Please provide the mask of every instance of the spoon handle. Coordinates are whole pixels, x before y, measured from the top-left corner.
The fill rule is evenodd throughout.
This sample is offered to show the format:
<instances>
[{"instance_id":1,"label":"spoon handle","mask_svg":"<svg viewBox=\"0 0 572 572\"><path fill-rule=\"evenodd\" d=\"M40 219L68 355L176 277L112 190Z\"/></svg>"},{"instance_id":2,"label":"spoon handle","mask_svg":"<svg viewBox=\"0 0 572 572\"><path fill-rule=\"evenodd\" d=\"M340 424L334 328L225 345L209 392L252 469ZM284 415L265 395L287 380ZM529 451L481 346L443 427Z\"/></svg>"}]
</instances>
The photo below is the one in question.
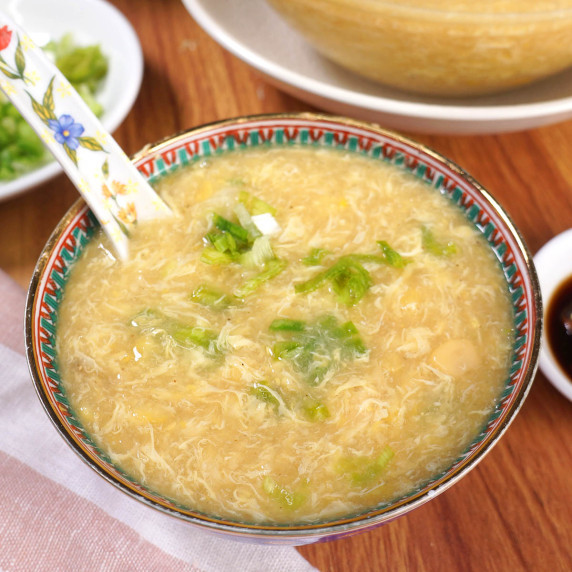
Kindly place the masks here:
<instances>
[{"instance_id":1,"label":"spoon handle","mask_svg":"<svg viewBox=\"0 0 572 572\"><path fill-rule=\"evenodd\" d=\"M113 243L121 259L128 257L128 241L134 226L140 221L167 215L171 212L168 206L162 201L71 85L41 49L34 45L28 35L7 16L0 11L0 88L40 137L84 198Z\"/></svg>"}]
</instances>

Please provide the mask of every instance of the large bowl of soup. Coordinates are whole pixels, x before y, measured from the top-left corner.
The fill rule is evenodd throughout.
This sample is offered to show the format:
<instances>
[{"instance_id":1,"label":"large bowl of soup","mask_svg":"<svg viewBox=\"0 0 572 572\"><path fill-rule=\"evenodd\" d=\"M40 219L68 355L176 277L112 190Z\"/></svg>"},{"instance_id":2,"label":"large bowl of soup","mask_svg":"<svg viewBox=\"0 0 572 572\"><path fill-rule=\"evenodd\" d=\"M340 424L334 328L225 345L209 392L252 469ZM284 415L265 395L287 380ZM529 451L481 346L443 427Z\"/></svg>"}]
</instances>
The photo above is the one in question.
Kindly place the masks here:
<instances>
[{"instance_id":1,"label":"large bowl of soup","mask_svg":"<svg viewBox=\"0 0 572 572\"><path fill-rule=\"evenodd\" d=\"M492 94L514 89L556 74L572 66L572 53L568 48L572 30L572 0L556 0L548 3L535 0L456 0L449 2L437 0L267 0L317 51L333 62L370 79L409 92L427 95L459 97Z\"/></svg>"},{"instance_id":2,"label":"large bowl of soup","mask_svg":"<svg viewBox=\"0 0 572 572\"><path fill-rule=\"evenodd\" d=\"M491 195L455 164L420 144L367 123L315 114L283 114L233 119L199 127L143 149L132 160L174 211L171 218L139 224L131 237L129 259L121 262L84 201L78 201L57 226L39 259L29 291L26 316L27 353L33 382L47 414L68 445L94 470L120 490L155 509L209 531L255 542L302 544L340 537L375 527L408 512L448 489L481 461L508 428L529 391L537 366L542 311L538 284L530 253L507 213ZM108 195L126 190L107 180Z\"/></svg>"}]
</instances>

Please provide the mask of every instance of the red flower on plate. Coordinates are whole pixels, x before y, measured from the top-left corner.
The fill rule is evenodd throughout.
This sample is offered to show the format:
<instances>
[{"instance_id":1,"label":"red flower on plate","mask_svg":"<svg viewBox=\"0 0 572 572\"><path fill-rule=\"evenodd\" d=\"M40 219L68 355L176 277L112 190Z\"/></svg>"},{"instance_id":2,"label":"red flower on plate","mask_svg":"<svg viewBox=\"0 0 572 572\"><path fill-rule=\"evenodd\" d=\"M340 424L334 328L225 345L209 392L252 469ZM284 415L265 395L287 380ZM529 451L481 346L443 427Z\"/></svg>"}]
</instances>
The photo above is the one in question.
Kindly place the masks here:
<instances>
[{"instance_id":1,"label":"red flower on plate","mask_svg":"<svg viewBox=\"0 0 572 572\"><path fill-rule=\"evenodd\" d=\"M9 27L5 26L1 28L0 29L0 51L5 50L3 49L7 48L10 43L12 35L12 31L7 28Z\"/></svg>"}]
</instances>

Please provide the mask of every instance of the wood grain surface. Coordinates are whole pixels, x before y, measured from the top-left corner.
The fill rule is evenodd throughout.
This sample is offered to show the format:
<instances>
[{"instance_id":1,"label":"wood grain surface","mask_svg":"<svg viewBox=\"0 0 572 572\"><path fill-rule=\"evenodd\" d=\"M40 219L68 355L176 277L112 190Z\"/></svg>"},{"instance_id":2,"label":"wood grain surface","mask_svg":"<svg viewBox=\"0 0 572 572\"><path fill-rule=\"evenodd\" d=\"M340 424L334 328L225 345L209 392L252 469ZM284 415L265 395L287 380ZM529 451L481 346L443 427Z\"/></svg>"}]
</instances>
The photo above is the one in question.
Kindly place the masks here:
<instances>
[{"instance_id":1,"label":"wood grain surface","mask_svg":"<svg viewBox=\"0 0 572 572\"><path fill-rule=\"evenodd\" d=\"M339 540L299 548L300 553L322 572L397 570L434 571L464 570L495 571L572 571L572 404L559 394L539 372L521 412L492 452L466 477L443 494L413 512L375 530ZM114 0L114 4L128 17L139 35L145 58L145 73L142 89L132 112L114 135L130 155L145 145L193 126L238 115L313 109L272 87L247 66L213 41L190 17L180 0ZM485 136L409 135L454 160L485 186L508 211L534 254L551 237L572 226L572 121L523 132ZM0 267L26 287L38 256L55 225L77 197L76 191L63 175L46 184L0 204Z\"/></svg>"}]
</instances>

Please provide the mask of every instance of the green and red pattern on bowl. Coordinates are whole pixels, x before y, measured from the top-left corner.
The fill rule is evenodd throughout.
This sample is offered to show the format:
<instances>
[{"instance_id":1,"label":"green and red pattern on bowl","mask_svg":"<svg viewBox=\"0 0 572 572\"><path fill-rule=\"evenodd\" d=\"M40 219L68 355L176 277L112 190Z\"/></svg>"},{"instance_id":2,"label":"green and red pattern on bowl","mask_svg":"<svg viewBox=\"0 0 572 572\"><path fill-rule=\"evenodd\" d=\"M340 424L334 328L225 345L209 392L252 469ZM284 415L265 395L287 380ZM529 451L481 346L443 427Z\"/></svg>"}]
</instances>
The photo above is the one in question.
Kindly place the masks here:
<instances>
[{"instance_id":1,"label":"green and red pattern on bowl","mask_svg":"<svg viewBox=\"0 0 572 572\"><path fill-rule=\"evenodd\" d=\"M58 358L55 341L60 303L70 271L97 228L97 222L81 199L74 205L58 225L40 256L28 294L26 314L26 339L29 367L37 392L48 415L64 439L86 463L109 482L131 496L157 509L213 532L252 542L296 545L331 539L366 530L398 517L423 504L455 483L477 464L500 438L519 410L530 388L537 368L542 316L540 293L531 255L508 215L489 193L451 161L419 144L373 125L347 119L311 114L282 114L231 119L193 129L146 148L132 159L143 175L152 182L177 169L208 156L231 152L245 147L299 145L339 148L388 162L411 173L453 202L484 236L502 267L513 308L515 339L510 370L501 396L485 427L458 459L445 471L403 497L365 512L320 523L283 525L254 525L215 518L178 505L135 482L108 459L84 430L70 406L58 372Z\"/></svg>"}]
</instances>

